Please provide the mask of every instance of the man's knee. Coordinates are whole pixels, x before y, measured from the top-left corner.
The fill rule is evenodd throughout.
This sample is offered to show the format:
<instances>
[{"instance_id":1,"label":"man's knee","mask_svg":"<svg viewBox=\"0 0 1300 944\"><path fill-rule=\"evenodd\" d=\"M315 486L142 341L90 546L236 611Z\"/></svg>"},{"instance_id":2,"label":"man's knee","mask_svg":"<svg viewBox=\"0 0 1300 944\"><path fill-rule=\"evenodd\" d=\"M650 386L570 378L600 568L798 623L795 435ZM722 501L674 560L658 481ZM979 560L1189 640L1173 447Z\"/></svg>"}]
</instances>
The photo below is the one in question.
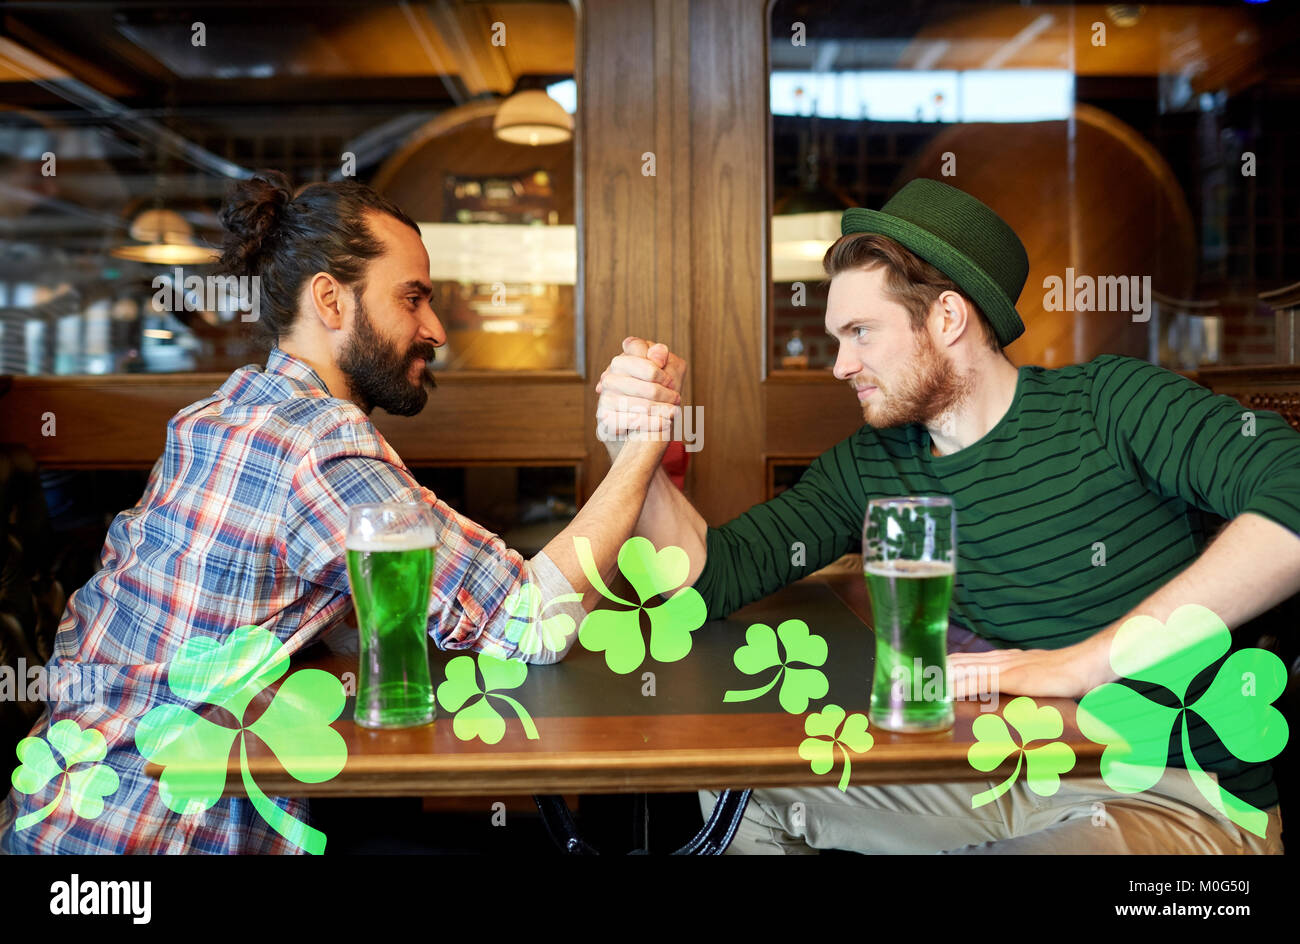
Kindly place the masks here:
<instances>
[{"instance_id":1,"label":"man's knee","mask_svg":"<svg viewBox=\"0 0 1300 944\"><path fill-rule=\"evenodd\" d=\"M773 803L760 791L753 791L733 837L724 854L795 855L818 855L818 850L809 846L803 836L795 833L798 824L791 821L796 819L798 803L788 804ZM719 796L718 792L705 789L699 792L702 813L706 821L712 813Z\"/></svg>"}]
</instances>

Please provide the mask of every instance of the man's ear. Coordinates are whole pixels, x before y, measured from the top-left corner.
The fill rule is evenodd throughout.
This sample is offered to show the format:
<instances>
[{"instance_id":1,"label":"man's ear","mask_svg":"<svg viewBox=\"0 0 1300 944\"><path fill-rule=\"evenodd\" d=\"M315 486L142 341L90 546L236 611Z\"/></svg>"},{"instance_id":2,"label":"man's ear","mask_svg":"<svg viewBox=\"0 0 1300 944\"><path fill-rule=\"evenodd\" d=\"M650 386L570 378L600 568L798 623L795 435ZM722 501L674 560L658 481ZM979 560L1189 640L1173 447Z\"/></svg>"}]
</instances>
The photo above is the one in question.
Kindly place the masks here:
<instances>
[{"instance_id":1,"label":"man's ear","mask_svg":"<svg viewBox=\"0 0 1300 944\"><path fill-rule=\"evenodd\" d=\"M974 326L977 318L973 309L967 299L957 292L951 291L944 291L935 302L940 306L946 324L943 330L944 335L952 331L954 339L960 333L959 326L963 329Z\"/></svg>"},{"instance_id":2,"label":"man's ear","mask_svg":"<svg viewBox=\"0 0 1300 944\"><path fill-rule=\"evenodd\" d=\"M328 273L319 272L310 278L307 288L308 301L315 316L325 327L337 331L343 328L346 314L344 298L347 294L340 283Z\"/></svg>"}]
</instances>

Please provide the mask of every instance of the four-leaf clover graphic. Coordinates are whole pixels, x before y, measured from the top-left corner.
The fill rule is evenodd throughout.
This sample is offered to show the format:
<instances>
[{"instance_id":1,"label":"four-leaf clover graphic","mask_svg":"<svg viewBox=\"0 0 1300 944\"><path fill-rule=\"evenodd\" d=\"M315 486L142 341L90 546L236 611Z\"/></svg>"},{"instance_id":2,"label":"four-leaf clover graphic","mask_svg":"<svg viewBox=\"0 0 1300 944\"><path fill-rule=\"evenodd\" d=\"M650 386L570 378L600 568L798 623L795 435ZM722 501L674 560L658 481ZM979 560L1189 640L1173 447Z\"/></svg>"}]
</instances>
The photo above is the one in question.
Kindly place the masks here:
<instances>
[{"instance_id":1,"label":"four-leaf clover graphic","mask_svg":"<svg viewBox=\"0 0 1300 944\"><path fill-rule=\"evenodd\" d=\"M810 766L814 773L821 775L830 771L834 764L834 753L837 746L843 755L844 767L838 786L841 791L847 791L851 773L850 749L856 753L864 753L872 747L874 739L867 729L868 721L867 716L857 713L845 717L845 709L833 704L824 707L822 711L809 714L805 720L805 733L810 736L799 744L798 752L801 757L810 761Z\"/></svg>"},{"instance_id":2,"label":"four-leaf clover graphic","mask_svg":"<svg viewBox=\"0 0 1300 944\"><path fill-rule=\"evenodd\" d=\"M746 630L746 643L734 654L734 663L739 670L750 676L774 667L778 670L767 684L757 689L725 692L723 702L747 701L759 698L781 682L778 699L784 711L794 714L806 712L810 699L825 697L830 687L825 675L818 668L794 668L792 663L801 663L808 666L821 666L825 664L828 652L824 637L810 633L806 622L797 619L782 621L774 633L771 627L764 624L753 624Z\"/></svg>"},{"instance_id":3,"label":"four-leaf clover graphic","mask_svg":"<svg viewBox=\"0 0 1300 944\"><path fill-rule=\"evenodd\" d=\"M554 653L564 650L570 638L576 631L575 619L569 614L560 611L542 619L541 612L563 602L581 602L582 593L563 594L543 602L540 589L534 583L523 583L506 598L504 606L508 614L505 635L506 639L517 644L520 652L526 655L536 655L544 648Z\"/></svg>"},{"instance_id":4,"label":"four-leaf clover graphic","mask_svg":"<svg viewBox=\"0 0 1300 944\"><path fill-rule=\"evenodd\" d=\"M690 566L687 554L679 547L670 546L657 551L650 541L641 537L632 537L621 546L618 556L619 569L636 591L640 603L625 600L609 591L596 568L589 542L585 537L576 537L575 549L584 573L591 585L609 600L632 608L625 610L596 610L586 615L579 632L579 641L590 651L604 651L607 667L619 674L630 673L642 664L646 650L641 628L641 613L645 612L650 622L650 654L656 661L667 663L678 661L690 653L692 632L702 626L707 616L707 608L701 596L692 588L682 588L660 605L647 607L646 601L682 586L689 574Z\"/></svg>"},{"instance_id":5,"label":"four-leaf clover graphic","mask_svg":"<svg viewBox=\"0 0 1300 944\"><path fill-rule=\"evenodd\" d=\"M1286 686L1286 667L1273 653L1255 648L1240 649L1225 660L1207 690L1190 704L1186 702L1187 689L1196 676L1230 650L1231 638L1227 627L1211 609L1189 603L1174 610L1166 625L1149 616L1134 616L1119 627L1110 650L1111 668L1121 677L1165 687L1179 707L1166 707L1119 683L1106 683L1088 692L1080 702L1077 717L1080 730L1088 739L1107 745L1101 760L1102 779L1117 792L1136 793L1154 786L1165 772L1171 734L1180 725L1182 758L1194 783L1212 804L1242 828L1264 837L1268 815L1224 790L1199 767L1190 744L1185 712L1193 711L1208 723L1224 746L1239 759L1251 763L1271 759L1284 748L1288 735L1287 722L1272 704Z\"/></svg>"},{"instance_id":6,"label":"four-leaf clover graphic","mask_svg":"<svg viewBox=\"0 0 1300 944\"><path fill-rule=\"evenodd\" d=\"M539 739L539 734L527 710L516 700L500 691L518 688L526 679L528 668L524 662L500 660L479 652L477 659L477 670L483 680L481 687L477 679L474 657L460 655L446 663L446 680L439 685L435 699L446 708L454 712L453 731L459 739L467 741L477 737L488 744L497 744L504 737L506 722L490 702L490 698L500 699L512 708L522 724L527 739Z\"/></svg>"},{"instance_id":7,"label":"four-leaf clover graphic","mask_svg":"<svg viewBox=\"0 0 1300 944\"><path fill-rule=\"evenodd\" d=\"M17 744L16 753L20 763L11 776L13 787L20 793L31 795L46 787L53 779L59 778L57 793L52 801L37 811L18 818L13 825L16 831L32 826L49 816L62 800L66 789L73 812L80 817L93 820L103 812L105 798L119 788L119 776L109 765L98 762L105 760L107 751L105 738L98 730L88 729L83 732L74 720L65 719L52 724L48 733L48 742L43 738L26 737ZM52 754L51 745L62 758L62 765Z\"/></svg>"},{"instance_id":8,"label":"four-leaf clover graphic","mask_svg":"<svg viewBox=\"0 0 1300 944\"><path fill-rule=\"evenodd\" d=\"M256 784L248 770L246 732L254 733L270 747L286 771L296 779L310 784L329 780L342 770L348 756L345 741L330 725L343 709L345 698L341 680L322 670L305 669L294 672L280 686L264 712L251 725L242 721L252 699L286 672L290 661L279 640L266 629L250 625L237 628L223 641L213 637L196 636L184 641L168 673L168 687L184 703L158 705L140 719L135 735L138 750L146 758L164 767L158 788L166 806L179 813L203 812L217 802L223 791L231 748L238 739L242 782L255 810L280 834L310 853L324 852L325 836L272 802ZM236 727L221 724L191 710L189 704L207 704L226 710Z\"/></svg>"},{"instance_id":9,"label":"four-leaf clover graphic","mask_svg":"<svg viewBox=\"0 0 1300 944\"><path fill-rule=\"evenodd\" d=\"M1008 703L1001 718L995 714L982 714L973 722L972 730L976 740L968 749L968 760L974 769L988 773L1001 765L1013 752L1017 753L1016 766L1009 778L999 785L972 797L972 809L993 801L1006 792L1018 777L1022 763L1027 766L1026 783L1039 796L1053 796L1060 787L1059 776L1073 768L1076 760L1073 750L1066 744L1054 741L1063 733L1063 720L1059 711L1051 706L1037 706L1032 697L1020 696ZM1020 736L1019 745L1013 738L1003 717ZM1024 746L1037 740L1053 742L1032 748Z\"/></svg>"}]
</instances>

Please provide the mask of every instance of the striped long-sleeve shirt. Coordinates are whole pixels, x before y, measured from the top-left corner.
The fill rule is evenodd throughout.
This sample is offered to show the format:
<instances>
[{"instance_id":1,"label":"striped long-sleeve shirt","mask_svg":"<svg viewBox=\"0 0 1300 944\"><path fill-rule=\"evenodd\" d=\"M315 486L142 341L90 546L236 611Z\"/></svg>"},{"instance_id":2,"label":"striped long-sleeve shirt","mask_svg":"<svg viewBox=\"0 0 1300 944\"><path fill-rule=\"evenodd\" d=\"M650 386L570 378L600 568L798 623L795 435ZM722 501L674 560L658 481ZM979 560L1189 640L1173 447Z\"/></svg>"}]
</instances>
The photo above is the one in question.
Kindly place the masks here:
<instances>
[{"instance_id":1,"label":"striped long-sleeve shirt","mask_svg":"<svg viewBox=\"0 0 1300 944\"><path fill-rule=\"evenodd\" d=\"M573 588L543 553L526 561L494 535L459 514L417 483L400 458L357 405L332 397L321 377L304 362L275 347L265 367L242 366L212 395L182 410L169 422L166 444L138 504L117 516L108 531L99 572L71 596L58 631L47 677L68 681L49 692L49 707L30 736L48 741L52 725L67 719L104 737L107 763L120 781L96 816L78 816L61 775L31 793L13 789L0 808L0 852L210 852L237 853L301 851L274 831L245 798L223 798L202 812L169 810L145 767L134 736L141 716L161 704L201 710L168 688L168 670L184 642L203 636L217 644L240 626L255 625L273 634L290 656L329 630L338 629L352 607L344 548L350 506L370 502L424 502L437 520L438 539L429 610L429 634L441 648L479 650L500 658L520 657L519 646L508 637L511 593L549 600ZM301 822L308 818L304 801L280 798L272 801ZM75 680L96 680L93 696ZM552 661L557 655L545 651L533 661ZM53 802L53 809L43 820L34 815Z\"/></svg>"},{"instance_id":2,"label":"striped long-sleeve shirt","mask_svg":"<svg viewBox=\"0 0 1300 944\"><path fill-rule=\"evenodd\" d=\"M866 425L818 458L794 487L707 534L707 563L695 586L707 602L711 619L728 613L851 552L859 551L869 498L930 494L952 496L958 521L958 562L951 608L951 619L1000 647L1057 648L1079 642L1110 626L1192 563L1207 542L1201 509L1228 519L1252 511L1300 535L1300 436L1276 412L1258 411L1251 418L1235 399L1210 392L1180 375L1133 358L1105 354L1083 364L1056 369L1020 366L1013 402L1004 417L980 440L953 454L932 456L929 432L921 425L877 429ZM1268 764L1247 765L1232 757L1195 714L1189 732L1197 761L1218 773L1223 787L1261 808L1278 802ZM1188 704L1205 688L1188 691ZM1182 752L1171 744L1171 764Z\"/></svg>"}]
</instances>

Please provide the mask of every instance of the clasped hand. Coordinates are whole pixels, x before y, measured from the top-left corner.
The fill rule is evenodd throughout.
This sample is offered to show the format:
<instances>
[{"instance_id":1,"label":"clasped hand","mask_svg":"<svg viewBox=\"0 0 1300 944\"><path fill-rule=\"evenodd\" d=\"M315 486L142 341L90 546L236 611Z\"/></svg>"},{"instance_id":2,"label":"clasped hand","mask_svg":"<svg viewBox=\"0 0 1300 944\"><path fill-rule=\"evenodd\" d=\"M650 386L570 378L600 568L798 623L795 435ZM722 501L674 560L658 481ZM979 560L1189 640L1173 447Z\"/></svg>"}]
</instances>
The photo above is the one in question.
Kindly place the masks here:
<instances>
[{"instance_id":1,"label":"clasped hand","mask_svg":"<svg viewBox=\"0 0 1300 944\"><path fill-rule=\"evenodd\" d=\"M597 406L597 437L605 442L611 454L617 453L622 441L645 438L664 439L682 402L681 391L686 365L681 358L671 353L666 345L630 336L623 343L623 353L613 358L594 388L599 395Z\"/></svg>"}]
</instances>

